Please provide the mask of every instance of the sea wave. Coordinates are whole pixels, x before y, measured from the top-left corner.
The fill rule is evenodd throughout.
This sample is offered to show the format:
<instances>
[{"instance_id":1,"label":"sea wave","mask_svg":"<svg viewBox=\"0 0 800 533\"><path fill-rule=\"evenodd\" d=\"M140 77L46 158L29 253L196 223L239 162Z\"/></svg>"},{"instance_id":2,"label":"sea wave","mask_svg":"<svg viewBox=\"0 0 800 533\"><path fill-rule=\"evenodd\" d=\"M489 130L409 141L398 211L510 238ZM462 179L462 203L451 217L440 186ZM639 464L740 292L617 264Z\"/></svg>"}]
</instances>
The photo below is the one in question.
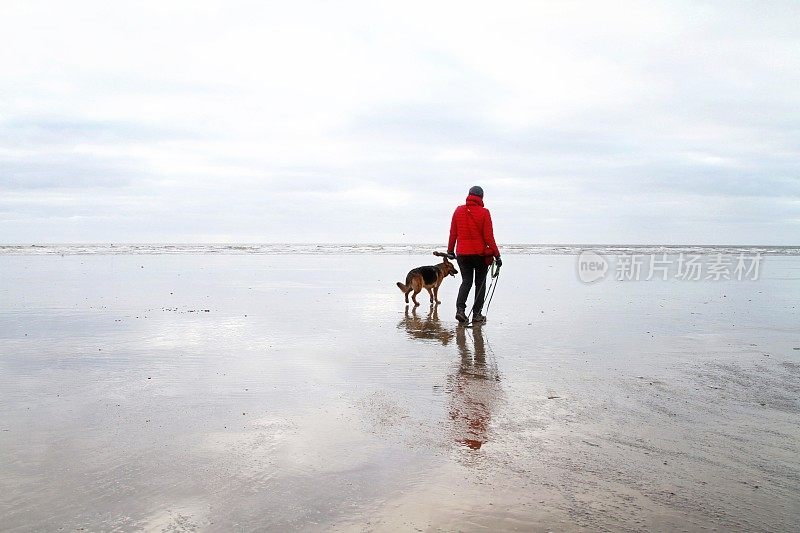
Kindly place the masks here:
<instances>
[{"instance_id":1,"label":"sea wave","mask_svg":"<svg viewBox=\"0 0 800 533\"><path fill-rule=\"evenodd\" d=\"M433 251L445 251L444 244L405 244L389 243L367 244L313 244L169 244L55 244L33 245L0 245L0 255L247 255L251 254L276 255L347 255L358 254L413 255L429 254ZM585 244L506 244L500 246L503 254L541 255L576 255L588 249L602 255L676 255L681 253L696 255L745 255L800 256L800 246L730 245L607 245Z\"/></svg>"}]
</instances>

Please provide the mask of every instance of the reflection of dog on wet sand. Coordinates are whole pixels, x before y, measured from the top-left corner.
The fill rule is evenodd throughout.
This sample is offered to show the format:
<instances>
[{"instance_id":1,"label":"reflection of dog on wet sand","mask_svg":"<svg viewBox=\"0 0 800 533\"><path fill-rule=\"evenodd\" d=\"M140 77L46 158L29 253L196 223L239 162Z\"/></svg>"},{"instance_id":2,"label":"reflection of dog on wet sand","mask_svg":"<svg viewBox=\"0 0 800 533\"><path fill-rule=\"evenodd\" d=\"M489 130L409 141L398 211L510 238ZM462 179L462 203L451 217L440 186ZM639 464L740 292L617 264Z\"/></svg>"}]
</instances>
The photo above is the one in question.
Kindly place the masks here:
<instances>
[{"instance_id":1,"label":"reflection of dog on wet sand","mask_svg":"<svg viewBox=\"0 0 800 533\"><path fill-rule=\"evenodd\" d=\"M405 329L409 336L417 339L426 340L435 340L446 346L452 339L454 335L452 329L443 327L438 316L438 305L433 305L424 319L418 316L416 307L411 307L411 314L409 314L409 305L405 309L405 316L398 325L398 328Z\"/></svg>"},{"instance_id":2,"label":"reflection of dog on wet sand","mask_svg":"<svg viewBox=\"0 0 800 533\"><path fill-rule=\"evenodd\" d=\"M441 303L438 299L438 289L445 277L449 275L454 276L459 273L446 257L443 257L443 262L436 265L418 267L411 270L407 275L405 283L397 282L397 285L404 294L406 303L409 303L409 295L413 290L412 299L416 307L419 303L416 298L417 294L424 288L428 291L430 298L431 304L437 303ZM440 255L435 252L434 255Z\"/></svg>"}]
</instances>

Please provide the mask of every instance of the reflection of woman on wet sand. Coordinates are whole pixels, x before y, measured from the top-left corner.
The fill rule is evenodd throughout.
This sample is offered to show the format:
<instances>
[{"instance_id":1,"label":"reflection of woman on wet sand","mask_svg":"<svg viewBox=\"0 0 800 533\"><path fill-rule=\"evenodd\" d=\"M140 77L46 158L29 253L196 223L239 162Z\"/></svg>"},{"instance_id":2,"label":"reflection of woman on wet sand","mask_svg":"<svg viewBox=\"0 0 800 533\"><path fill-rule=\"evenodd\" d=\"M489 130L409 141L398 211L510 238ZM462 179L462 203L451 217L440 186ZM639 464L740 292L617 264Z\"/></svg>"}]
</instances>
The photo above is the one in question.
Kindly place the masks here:
<instances>
[{"instance_id":1,"label":"reflection of woman on wet sand","mask_svg":"<svg viewBox=\"0 0 800 533\"><path fill-rule=\"evenodd\" d=\"M472 330L473 351L469 348L467 328L457 328L456 339L460 357L458 373L450 377L448 389L451 400L450 415L453 425L456 442L474 449L479 449L488 439L488 427L490 422L492 409L500 397L501 392L496 364L492 357L487 364L485 343L481 328L477 327Z\"/></svg>"},{"instance_id":2,"label":"reflection of woman on wet sand","mask_svg":"<svg viewBox=\"0 0 800 533\"><path fill-rule=\"evenodd\" d=\"M437 341L446 347L455 335L460 358L457 371L448 377L447 392L450 398L449 416L453 423L453 430L456 442L473 449L479 449L488 439L488 428L491 417L491 412L501 394L498 371L494 360L490 357L487 363L486 347L481 326L471 330L460 326L455 330L443 327L438 317L437 306L433 305L425 318L418 317L416 306L410 310L406 305L405 316L398 325L398 329L404 329L410 337L425 341Z\"/></svg>"}]
</instances>

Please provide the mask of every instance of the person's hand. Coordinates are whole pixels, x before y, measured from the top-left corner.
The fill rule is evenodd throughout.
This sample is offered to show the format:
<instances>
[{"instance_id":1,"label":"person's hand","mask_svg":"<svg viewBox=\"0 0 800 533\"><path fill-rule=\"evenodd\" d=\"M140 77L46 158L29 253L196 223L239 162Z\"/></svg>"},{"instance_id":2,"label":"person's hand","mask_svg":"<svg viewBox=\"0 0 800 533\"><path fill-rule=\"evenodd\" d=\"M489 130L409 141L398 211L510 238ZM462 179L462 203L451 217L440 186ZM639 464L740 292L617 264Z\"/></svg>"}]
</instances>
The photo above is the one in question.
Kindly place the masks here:
<instances>
[{"instance_id":1,"label":"person's hand","mask_svg":"<svg viewBox=\"0 0 800 533\"><path fill-rule=\"evenodd\" d=\"M452 251L448 251L447 253L447 257L449 260L453 260L456 259L455 253Z\"/></svg>"},{"instance_id":2,"label":"person's hand","mask_svg":"<svg viewBox=\"0 0 800 533\"><path fill-rule=\"evenodd\" d=\"M495 263L498 269L499 268L502 266L502 259L498 256L496 257L495 258Z\"/></svg>"}]
</instances>

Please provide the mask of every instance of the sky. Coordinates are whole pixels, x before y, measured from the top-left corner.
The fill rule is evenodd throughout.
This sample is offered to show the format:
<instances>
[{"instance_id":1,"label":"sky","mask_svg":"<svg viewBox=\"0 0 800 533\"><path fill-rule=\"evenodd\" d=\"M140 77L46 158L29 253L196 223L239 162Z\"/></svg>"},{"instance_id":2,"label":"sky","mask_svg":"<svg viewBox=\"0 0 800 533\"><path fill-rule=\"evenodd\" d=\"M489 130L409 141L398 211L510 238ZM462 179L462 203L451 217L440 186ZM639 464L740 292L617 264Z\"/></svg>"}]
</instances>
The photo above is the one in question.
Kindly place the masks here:
<instances>
[{"instance_id":1,"label":"sky","mask_svg":"<svg viewBox=\"0 0 800 533\"><path fill-rule=\"evenodd\" d=\"M446 242L452 212L473 184L483 186L499 243L692 244L800 244L800 2L621 2L447 2L169 1L141 2L4 0L0 6L0 243L209 242Z\"/></svg>"}]
</instances>

